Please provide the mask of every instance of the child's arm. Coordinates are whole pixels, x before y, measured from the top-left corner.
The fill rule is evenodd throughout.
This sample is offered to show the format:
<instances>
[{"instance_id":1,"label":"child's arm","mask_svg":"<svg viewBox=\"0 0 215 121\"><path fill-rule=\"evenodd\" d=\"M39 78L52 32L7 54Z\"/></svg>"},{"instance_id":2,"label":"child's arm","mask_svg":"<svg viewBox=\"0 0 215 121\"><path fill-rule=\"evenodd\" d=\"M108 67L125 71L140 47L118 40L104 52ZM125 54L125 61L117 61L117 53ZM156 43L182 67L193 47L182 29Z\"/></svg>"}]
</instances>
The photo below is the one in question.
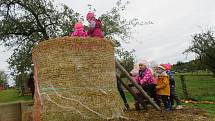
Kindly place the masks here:
<instances>
[{"instance_id":1,"label":"child's arm","mask_svg":"<svg viewBox=\"0 0 215 121\"><path fill-rule=\"evenodd\" d=\"M139 76L137 75L132 77L139 85L140 83Z\"/></svg>"},{"instance_id":2,"label":"child's arm","mask_svg":"<svg viewBox=\"0 0 215 121\"><path fill-rule=\"evenodd\" d=\"M161 77L163 78L163 83L160 85L156 86L156 89L161 89L166 87L169 83L169 78L166 76Z\"/></svg>"}]
</instances>

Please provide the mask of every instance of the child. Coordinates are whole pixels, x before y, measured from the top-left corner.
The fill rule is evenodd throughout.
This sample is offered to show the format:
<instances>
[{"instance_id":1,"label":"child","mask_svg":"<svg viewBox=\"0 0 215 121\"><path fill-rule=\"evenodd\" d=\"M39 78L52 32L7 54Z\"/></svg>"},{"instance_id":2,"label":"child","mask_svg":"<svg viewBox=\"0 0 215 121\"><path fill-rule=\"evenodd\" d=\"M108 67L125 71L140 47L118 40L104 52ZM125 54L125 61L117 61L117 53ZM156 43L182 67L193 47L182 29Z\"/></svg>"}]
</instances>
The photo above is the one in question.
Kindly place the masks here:
<instances>
[{"instance_id":1,"label":"child","mask_svg":"<svg viewBox=\"0 0 215 121\"><path fill-rule=\"evenodd\" d=\"M32 76L34 76L32 72L29 76L30 76L28 80L28 87L29 87L32 94L32 99L34 99L34 94L35 88L34 81L34 77Z\"/></svg>"},{"instance_id":2,"label":"child","mask_svg":"<svg viewBox=\"0 0 215 121\"><path fill-rule=\"evenodd\" d=\"M156 84L156 81L152 73L152 70L151 69L147 67L147 61L143 60L142 59L139 63L139 72L138 76L135 77L135 79L143 88L152 98L154 98L155 101L156 99L156 92L155 88Z\"/></svg>"},{"instance_id":3,"label":"child","mask_svg":"<svg viewBox=\"0 0 215 121\"><path fill-rule=\"evenodd\" d=\"M172 106L171 107L174 105L174 99L176 102L176 108L174 109L182 109L181 102L180 104L180 99L177 95L176 91L175 80L173 76L173 74L171 70L171 65L169 64L165 64L166 72L169 77L170 85L170 98L171 104Z\"/></svg>"},{"instance_id":4,"label":"child","mask_svg":"<svg viewBox=\"0 0 215 121\"><path fill-rule=\"evenodd\" d=\"M165 110L169 111L170 109L171 111L171 106L169 98L170 94L169 76L166 74L165 67L161 66L158 66L157 70L158 76L157 82L156 91L158 97L157 99L157 103L160 107L161 105L161 99L163 103L164 104Z\"/></svg>"},{"instance_id":5,"label":"child","mask_svg":"<svg viewBox=\"0 0 215 121\"><path fill-rule=\"evenodd\" d=\"M87 16L86 17L86 18L89 23L89 27L87 32L88 36L95 37L105 38L104 37L104 35L102 31L102 24L100 20L95 18L95 16L93 12L88 12Z\"/></svg>"},{"instance_id":6,"label":"child","mask_svg":"<svg viewBox=\"0 0 215 121\"><path fill-rule=\"evenodd\" d=\"M138 75L139 71L139 67L136 63L133 68L130 72L130 74L132 77L136 77Z\"/></svg>"},{"instance_id":7,"label":"child","mask_svg":"<svg viewBox=\"0 0 215 121\"><path fill-rule=\"evenodd\" d=\"M134 106L135 104L135 109L138 110L140 110L140 105L144 106L144 107L146 106L141 104L141 100L144 100L143 97L137 88L130 82L128 82L129 84L129 86L136 95L135 99L134 97L135 102ZM132 70L131 70L130 74L135 80L136 75L137 77L139 73L139 66L137 65L136 64Z\"/></svg>"},{"instance_id":8,"label":"child","mask_svg":"<svg viewBox=\"0 0 215 121\"><path fill-rule=\"evenodd\" d=\"M77 22L74 27L75 30L72 34L71 32L71 36L85 37L88 35L86 34L88 33L84 32L83 24L81 22Z\"/></svg>"}]
</instances>

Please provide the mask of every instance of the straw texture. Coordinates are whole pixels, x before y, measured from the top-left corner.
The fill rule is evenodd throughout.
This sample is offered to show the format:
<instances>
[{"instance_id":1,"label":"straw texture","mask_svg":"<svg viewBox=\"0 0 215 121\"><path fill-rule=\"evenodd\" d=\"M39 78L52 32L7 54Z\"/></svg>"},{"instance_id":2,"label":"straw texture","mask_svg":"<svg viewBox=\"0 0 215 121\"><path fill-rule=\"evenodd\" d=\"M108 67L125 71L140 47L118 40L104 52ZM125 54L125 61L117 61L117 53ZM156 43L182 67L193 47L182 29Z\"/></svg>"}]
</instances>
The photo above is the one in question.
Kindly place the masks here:
<instances>
[{"instance_id":1,"label":"straw texture","mask_svg":"<svg viewBox=\"0 0 215 121\"><path fill-rule=\"evenodd\" d=\"M122 103L117 90L116 83L115 70L114 49L114 45L109 41L105 39L97 38L66 37L52 39L40 43L32 50L32 55L34 66L34 74L36 90L35 93L34 118L34 121L78 121L113 120L118 120L118 118L122 116Z\"/></svg>"}]
</instances>

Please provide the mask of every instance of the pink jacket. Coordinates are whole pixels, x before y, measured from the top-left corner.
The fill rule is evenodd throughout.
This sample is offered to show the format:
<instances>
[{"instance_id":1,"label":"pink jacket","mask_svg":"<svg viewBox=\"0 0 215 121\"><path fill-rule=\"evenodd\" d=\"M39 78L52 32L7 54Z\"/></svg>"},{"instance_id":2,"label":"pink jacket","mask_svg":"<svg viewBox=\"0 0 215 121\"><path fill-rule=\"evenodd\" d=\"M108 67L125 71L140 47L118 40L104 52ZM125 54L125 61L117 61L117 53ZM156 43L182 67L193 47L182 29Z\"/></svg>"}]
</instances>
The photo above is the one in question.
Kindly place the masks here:
<instances>
[{"instance_id":1,"label":"pink jacket","mask_svg":"<svg viewBox=\"0 0 215 121\"><path fill-rule=\"evenodd\" d=\"M138 75L134 77L135 80L142 85L155 84L156 84L156 81L153 75L152 74L151 70L148 68L147 67L144 71L144 75L142 78L139 73Z\"/></svg>"},{"instance_id":2,"label":"pink jacket","mask_svg":"<svg viewBox=\"0 0 215 121\"><path fill-rule=\"evenodd\" d=\"M87 35L86 31L85 33L83 29L77 29L70 35L73 36L84 37L88 36Z\"/></svg>"}]
</instances>

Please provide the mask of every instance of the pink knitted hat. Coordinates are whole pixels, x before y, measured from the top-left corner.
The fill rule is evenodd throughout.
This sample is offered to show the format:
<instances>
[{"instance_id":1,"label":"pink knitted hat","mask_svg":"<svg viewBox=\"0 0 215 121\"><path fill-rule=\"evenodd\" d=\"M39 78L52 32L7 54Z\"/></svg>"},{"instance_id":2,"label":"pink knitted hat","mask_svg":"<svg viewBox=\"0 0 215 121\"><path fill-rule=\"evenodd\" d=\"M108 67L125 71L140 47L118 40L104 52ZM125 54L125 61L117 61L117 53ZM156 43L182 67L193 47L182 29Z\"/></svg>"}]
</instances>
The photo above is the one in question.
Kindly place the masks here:
<instances>
[{"instance_id":1,"label":"pink knitted hat","mask_svg":"<svg viewBox=\"0 0 215 121\"><path fill-rule=\"evenodd\" d=\"M87 14L86 18L88 22L91 18L95 17L94 13L91 11L90 10Z\"/></svg>"},{"instance_id":2,"label":"pink knitted hat","mask_svg":"<svg viewBox=\"0 0 215 121\"><path fill-rule=\"evenodd\" d=\"M81 22L77 22L74 27L76 30L81 29L83 29L83 24Z\"/></svg>"},{"instance_id":3,"label":"pink knitted hat","mask_svg":"<svg viewBox=\"0 0 215 121\"><path fill-rule=\"evenodd\" d=\"M171 65L169 64L165 64L166 71L167 70L171 70Z\"/></svg>"},{"instance_id":4,"label":"pink knitted hat","mask_svg":"<svg viewBox=\"0 0 215 121\"><path fill-rule=\"evenodd\" d=\"M148 62L146 60L142 59L138 62L138 64L142 64L146 66L147 68L148 66Z\"/></svg>"}]
</instances>

